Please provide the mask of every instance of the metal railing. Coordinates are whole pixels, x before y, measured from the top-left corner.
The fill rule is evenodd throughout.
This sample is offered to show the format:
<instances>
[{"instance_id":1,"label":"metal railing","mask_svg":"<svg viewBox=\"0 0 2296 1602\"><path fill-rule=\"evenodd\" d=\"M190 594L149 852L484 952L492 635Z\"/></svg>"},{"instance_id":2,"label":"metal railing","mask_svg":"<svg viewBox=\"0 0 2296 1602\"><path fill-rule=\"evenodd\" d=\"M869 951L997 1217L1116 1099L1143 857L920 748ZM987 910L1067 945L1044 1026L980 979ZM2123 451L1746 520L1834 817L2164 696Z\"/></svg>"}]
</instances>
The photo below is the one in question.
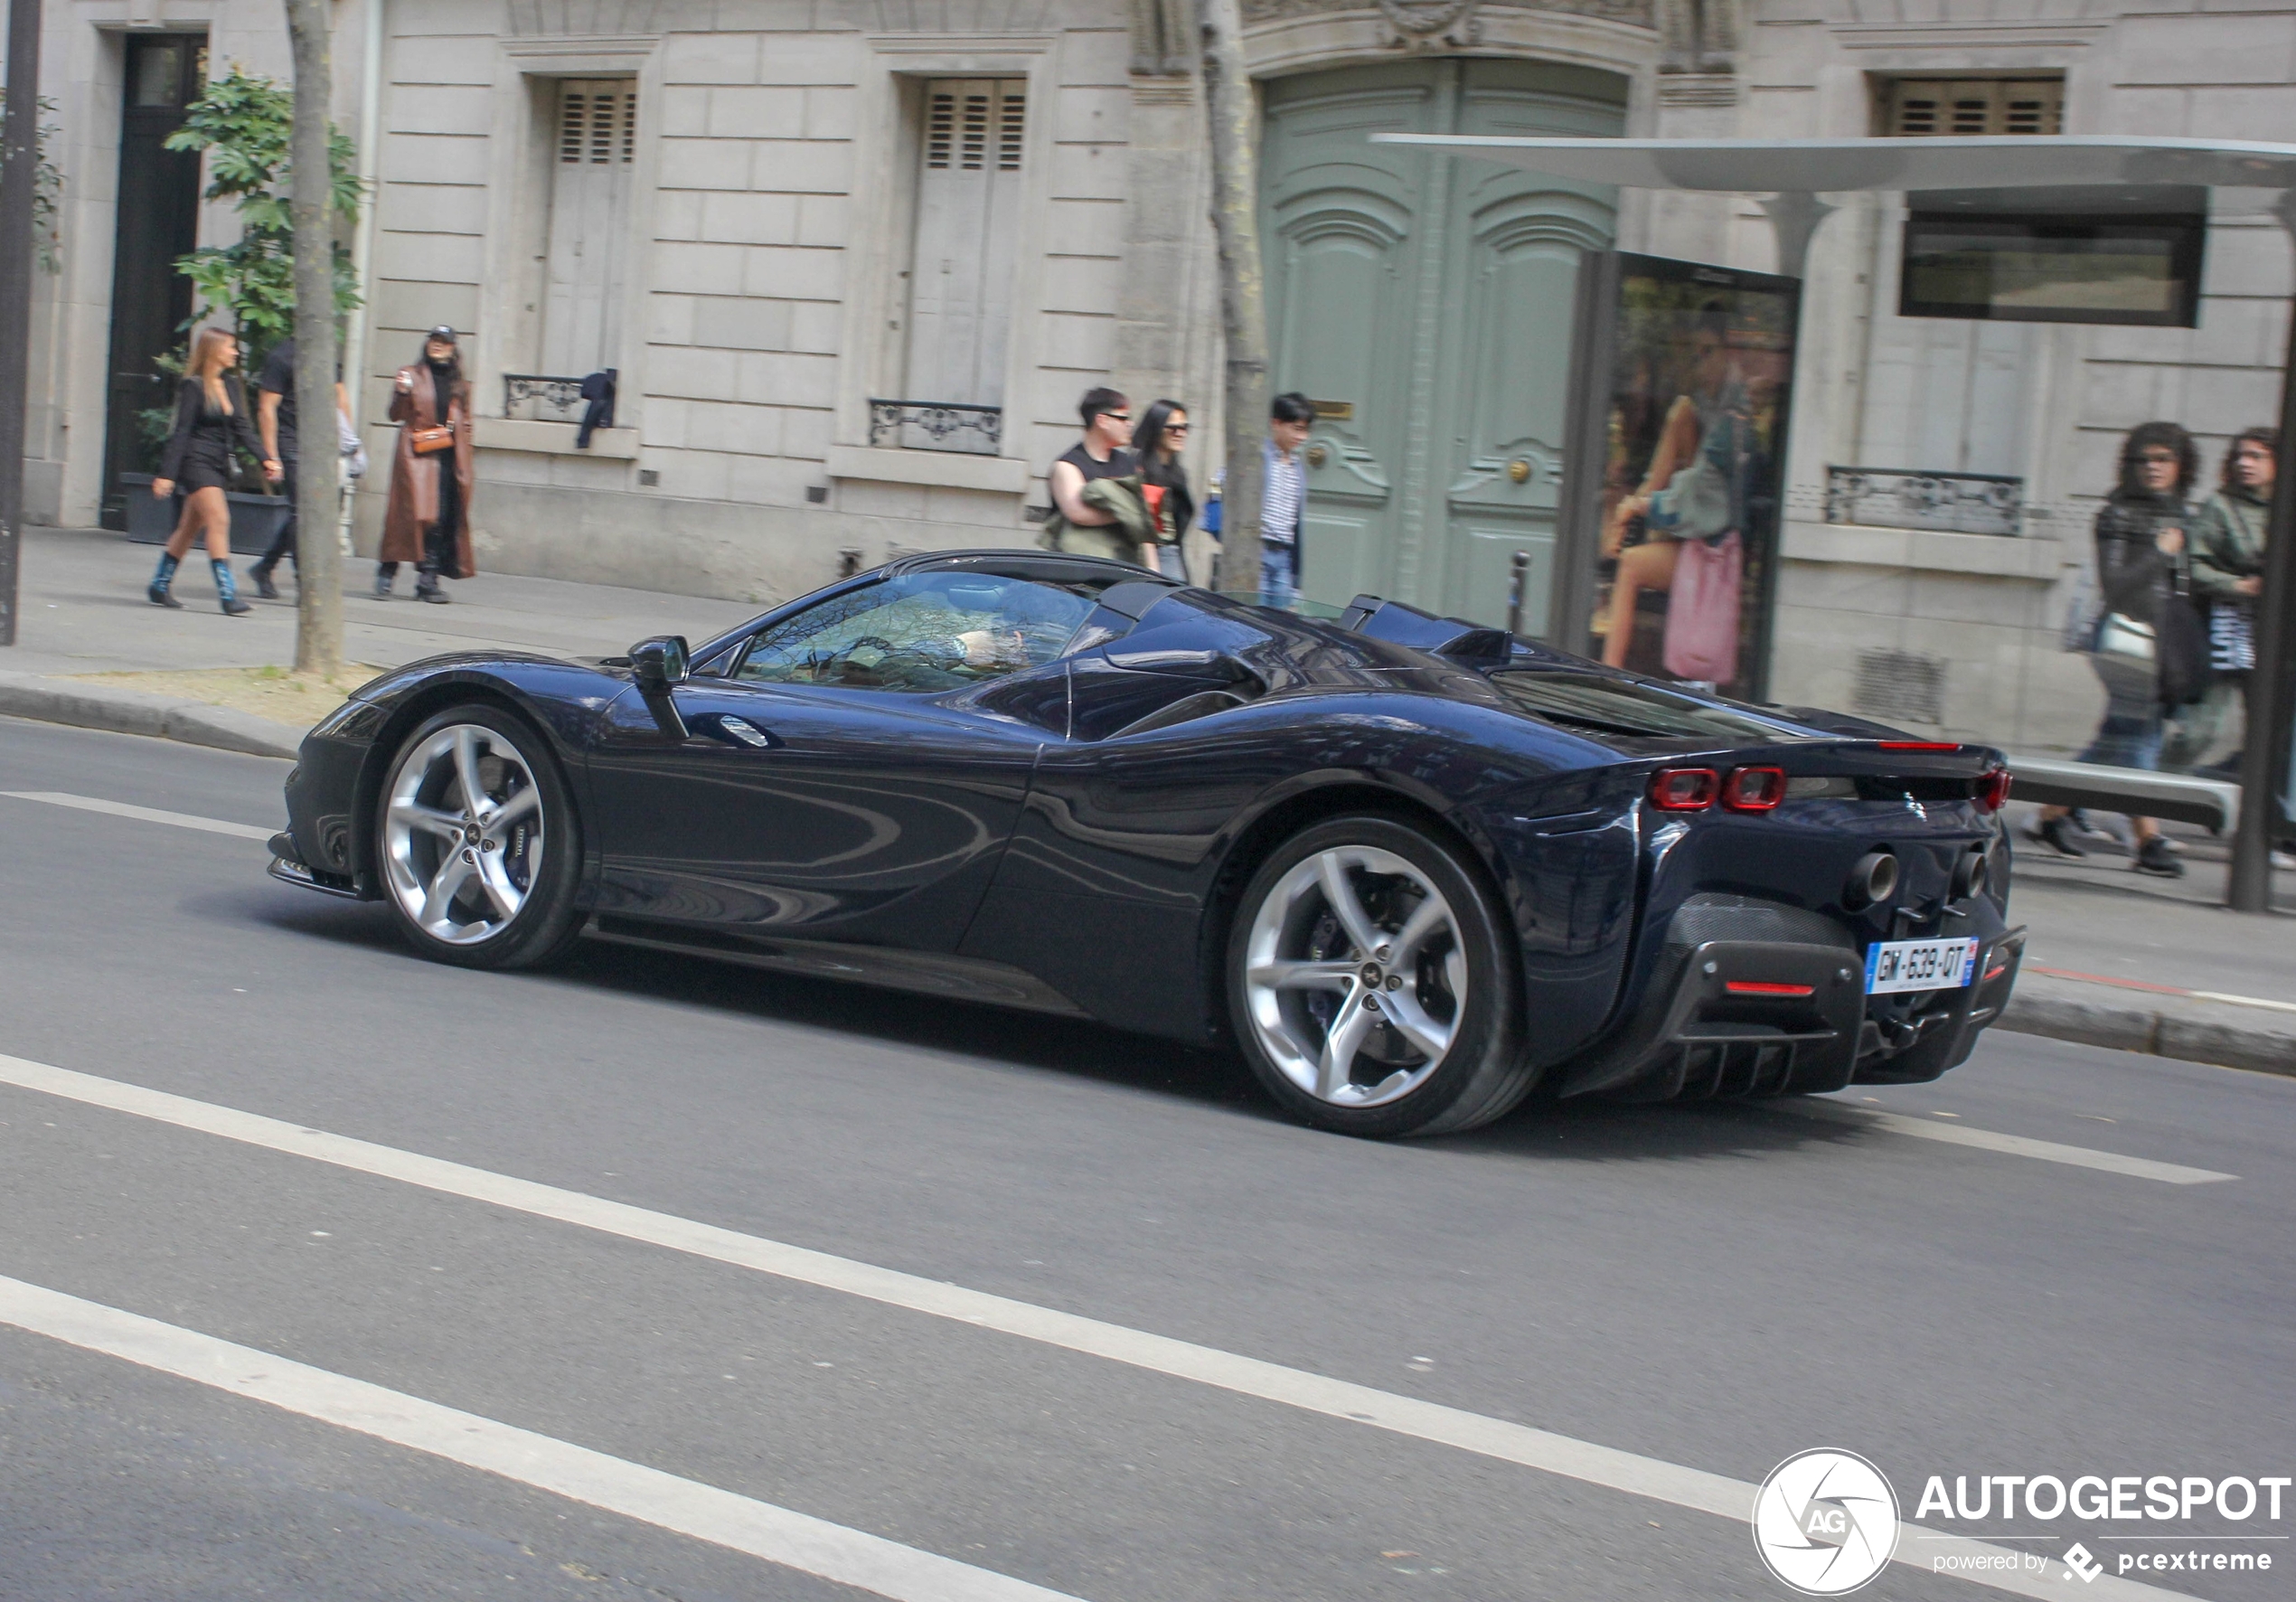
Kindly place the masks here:
<instances>
[{"instance_id":1,"label":"metal railing","mask_svg":"<svg viewBox=\"0 0 2296 1602\"><path fill-rule=\"evenodd\" d=\"M988 455L998 455L1002 440L1002 408L996 406L876 399L869 400L870 445Z\"/></svg>"},{"instance_id":2,"label":"metal railing","mask_svg":"<svg viewBox=\"0 0 2296 1602\"><path fill-rule=\"evenodd\" d=\"M2009 536L2021 533L2023 480L2015 476L1829 466L1826 520L1834 523Z\"/></svg>"},{"instance_id":3,"label":"metal railing","mask_svg":"<svg viewBox=\"0 0 2296 1602\"><path fill-rule=\"evenodd\" d=\"M504 417L524 420L579 423L587 406L580 394L583 379L557 376L504 373Z\"/></svg>"}]
</instances>

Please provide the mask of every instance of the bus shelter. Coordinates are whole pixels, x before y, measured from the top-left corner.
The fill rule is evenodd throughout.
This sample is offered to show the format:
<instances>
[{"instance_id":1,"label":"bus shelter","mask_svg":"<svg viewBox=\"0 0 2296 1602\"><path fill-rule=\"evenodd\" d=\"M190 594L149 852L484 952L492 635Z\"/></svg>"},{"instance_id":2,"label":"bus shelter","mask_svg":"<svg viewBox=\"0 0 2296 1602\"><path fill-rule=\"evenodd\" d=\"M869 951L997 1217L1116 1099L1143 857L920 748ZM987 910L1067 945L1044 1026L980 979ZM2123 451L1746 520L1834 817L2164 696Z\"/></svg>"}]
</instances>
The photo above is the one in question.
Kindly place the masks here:
<instances>
[{"instance_id":1,"label":"bus shelter","mask_svg":"<svg viewBox=\"0 0 2296 1602\"><path fill-rule=\"evenodd\" d=\"M1623 258L1646 299L1667 295L1666 269L1683 280L1676 304L1734 321L1727 335L1755 353L1737 357L1733 382L1760 400L1764 315L1786 325L1774 340L1793 368L1793 325L1813 235L1837 208L1825 196L1896 191L1919 199L1914 212L1939 221L1938 247L1924 278L1906 277L1906 298L1927 297L1919 315L2193 325L2209 193L2228 188L2270 192L2272 209L2296 240L2296 145L2084 136L1758 140L1623 139L1380 134L1374 140L1504 163L1564 179L1612 186L1749 197L1766 213L1776 240L1774 276L1709 268L1703 288L1696 265ZM2296 835L2296 322L2291 316L2291 346L2284 363L2265 569L2249 621L2255 667L2246 674L2245 723L2235 782L2105 764L2018 758L2022 797L2229 826L2235 841L2227 903L2249 912L2269 909L2272 848ZM1619 494L1604 490L1606 429L1614 458L1618 421L1608 402L1604 317L1614 315L1622 269L1613 263L1584 282L1572 382L1574 418L1548 636L1576 648L1634 627L1635 587L1606 582L1603 602L1594 596L1596 566L1625 571L1612 519ZM2108 287L2092 272L2091 303L2050 304L2045 278L2018 280L2018 266L2061 256L2077 236L2097 250L2125 252L2107 271L2138 274ZM1732 660L1725 647L1669 665L1678 677L1713 679L1700 660ZM1747 653L1766 662L1774 642L1750 630ZM1789 483L1781 420L1774 478ZM2009 306L1974 304L2002 283Z\"/></svg>"}]
</instances>

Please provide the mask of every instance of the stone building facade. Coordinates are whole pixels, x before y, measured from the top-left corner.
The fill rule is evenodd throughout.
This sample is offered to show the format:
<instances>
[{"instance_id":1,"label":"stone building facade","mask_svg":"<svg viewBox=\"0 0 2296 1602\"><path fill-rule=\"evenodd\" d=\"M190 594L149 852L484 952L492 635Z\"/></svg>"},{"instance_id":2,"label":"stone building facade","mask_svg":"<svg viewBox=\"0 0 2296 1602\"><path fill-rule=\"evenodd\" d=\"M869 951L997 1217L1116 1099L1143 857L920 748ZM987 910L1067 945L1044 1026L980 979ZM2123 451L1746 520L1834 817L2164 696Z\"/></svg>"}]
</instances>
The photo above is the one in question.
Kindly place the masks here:
<instances>
[{"instance_id":1,"label":"stone building facade","mask_svg":"<svg viewBox=\"0 0 2296 1602\"><path fill-rule=\"evenodd\" d=\"M1218 436L1219 306L1190 17L1185 0L339 0L335 112L374 177L355 388L372 449L391 374L436 323L462 327L482 412L475 522L482 568L768 600L909 549L1032 542L1046 466L1073 438L1076 397L1095 383L1195 402L1197 467ZM1317 398L1309 590L1328 600L1371 588L1445 610L1493 617L1514 551L1534 553L1532 615L1552 578L1572 291L1582 252L1610 245L1763 269L1775 260L1767 221L1751 203L1579 186L1369 145L1373 129L1777 137L1882 132L1912 90L2000 119L2037 92L2062 130L2277 138L2296 102L2296 5L2254 0L1247 0L1247 50L1266 102L1262 179L1276 383ZM1897 196L1853 198L1821 228L1809 261L1773 692L2041 750L2078 745L2097 711L2094 681L2057 644L2120 432L2150 416L2183 420L2209 444L2272 415L2291 274L2285 233L2253 196L2217 196L2198 329L2121 329L1896 316ZM33 512L72 524L97 521L120 457L104 450L120 294L120 187L139 38L200 39L210 61L287 75L277 0L49 0L46 74L63 106L61 272L43 281L37 340ZM2024 509L2012 535L1920 531L1828 520L1830 466L2013 477ZM615 425L579 448L564 382L606 368L618 375ZM380 482L355 498L361 542L380 525Z\"/></svg>"}]
</instances>

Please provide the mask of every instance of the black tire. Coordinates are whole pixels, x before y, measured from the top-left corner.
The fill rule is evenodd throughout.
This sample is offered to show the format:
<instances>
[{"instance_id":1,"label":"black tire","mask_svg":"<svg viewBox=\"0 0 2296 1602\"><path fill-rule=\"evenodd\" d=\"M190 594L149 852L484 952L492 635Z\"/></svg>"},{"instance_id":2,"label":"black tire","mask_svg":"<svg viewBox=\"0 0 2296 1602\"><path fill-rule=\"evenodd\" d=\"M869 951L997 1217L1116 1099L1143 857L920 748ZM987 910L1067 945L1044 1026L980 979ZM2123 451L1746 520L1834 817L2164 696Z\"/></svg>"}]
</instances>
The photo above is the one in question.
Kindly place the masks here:
<instances>
[{"instance_id":1,"label":"black tire","mask_svg":"<svg viewBox=\"0 0 2296 1602\"><path fill-rule=\"evenodd\" d=\"M436 960L484 970L542 967L563 957L579 936L584 919L575 904L583 858L580 823L569 788L544 736L528 721L493 703L476 702L448 707L428 718L400 742L384 771L372 821L376 879L401 931L417 951ZM501 814L506 821L455 837L445 827L451 819L473 820L463 802L461 751L475 752L470 768L487 804L477 810L479 821ZM452 892L438 898L443 869ZM450 862L456 857L463 866L458 879Z\"/></svg>"},{"instance_id":2,"label":"black tire","mask_svg":"<svg viewBox=\"0 0 2296 1602\"><path fill-rule=\"evenodd\" d=\"M1385 1138L1458 1133L1501 1117L1530 1092L1538 1075L1524 1064L1521 992L1513 938L1483 878L1455 846L1411 824L1388 816L1360 815L1317 823L1287 840L1263 862L1240 896L1226 942L1227 991L1234 1037L1256 1076L1287 1113L1317 1127L1358 1136ZM1334 871L1344 881L1352 916L1376 943L1366 954L1324 887Z\"/></svg>"}]
</instances>

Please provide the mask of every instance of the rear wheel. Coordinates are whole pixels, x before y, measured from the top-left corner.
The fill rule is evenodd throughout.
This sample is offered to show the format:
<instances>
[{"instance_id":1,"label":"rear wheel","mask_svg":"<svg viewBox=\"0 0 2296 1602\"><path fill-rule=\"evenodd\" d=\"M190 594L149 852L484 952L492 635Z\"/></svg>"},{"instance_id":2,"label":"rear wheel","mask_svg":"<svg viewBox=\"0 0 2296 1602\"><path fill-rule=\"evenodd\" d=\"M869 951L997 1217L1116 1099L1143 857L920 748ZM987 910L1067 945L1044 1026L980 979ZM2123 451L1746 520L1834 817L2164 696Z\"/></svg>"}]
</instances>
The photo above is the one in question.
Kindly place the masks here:
<instances>
[{"instance_id":1,"label":"rear wheel","mask_svg":"<svg viewBox=\"0 0 2296 1602\"><path fill-rule=\"evenodd\" d=\"M1259 1079L1289 1113L1323 1128L1368 1137L1456 1133L1499 1117L1523 1098L1536 1076L1522 1065L1520 988L1512 969L1512 951L1492 897L1450 845L1391 817L1358 816L1315 825L1283 844L1256 872L1240 900L1228 941L1228 996L1239 1044Z\"/></svg>"},{"instance_id":2,"label":"rear wheel","mask_svg":"<svg viewBox=\"0 0 2296 1602\"><path fill-rule=\"evenodd\" d=\"M423 722L400 745L378 801L375 856L389 901L409 940L427 956L464 966L490 968L532 967L562 956L580 930L574 900L579 867L578 824L569 790L541 735L524 721L490 704L448 708Z\"/></svg>"}]
</instances>

